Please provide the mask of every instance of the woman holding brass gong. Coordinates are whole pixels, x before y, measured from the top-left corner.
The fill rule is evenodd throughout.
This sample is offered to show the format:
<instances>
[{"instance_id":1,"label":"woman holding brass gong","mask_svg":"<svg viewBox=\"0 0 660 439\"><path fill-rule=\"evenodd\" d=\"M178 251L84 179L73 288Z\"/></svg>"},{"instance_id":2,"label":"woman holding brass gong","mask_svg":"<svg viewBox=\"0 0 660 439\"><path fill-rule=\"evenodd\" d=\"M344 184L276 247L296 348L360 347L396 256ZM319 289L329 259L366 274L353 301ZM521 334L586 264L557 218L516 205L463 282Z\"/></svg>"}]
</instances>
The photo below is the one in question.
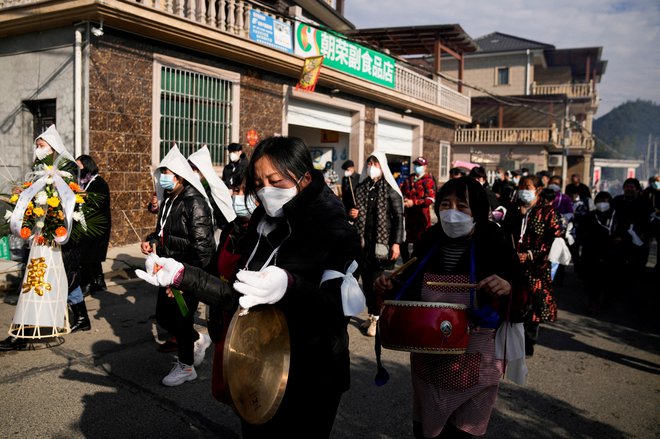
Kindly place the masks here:
<instances>
[{"instance_id":1,"label":"woman holding brass gong","mask_svg":"<svg viewBox=\"0 0 660 439\"><path fill-rule=\"evenodd\" d=\"M507 242L499 227L488 219L489 206L486 193L477 181L467 177L447 181L438 192L437 199L439 223L430 228L415 247L414 254L419 262L406 270L401 277L403 285L383 275L375 280L375 290L382 294L404 291L405 301L431 302L467 306L467 324L469 328L469 340L464 353L411 350L410 358L413 389L413 431L416 438L461 438L484 435L496 398L499 382L503 372L503 361L496 356L496 330L507 316L509 300L516 284L518 263L512 244ZM444 322L439 329L449 338ZM380 327L382 335L394 328ZM423 338L423 334L410 334L415 339ZM387 325L382 315L378 325ZM407 328L395 328L403 332Z\"/></svg>"},{"instance_id":2,"label":"woman holding brass gong","mask_svg":"<svg viewBox=\"0 0 660 439\"><path fill-rule=\"evenodd\" d=\"M240 304L239 312L235 314L231 324L265 308L278 309L285 317L290 343L290 361L284 393L272 416L250 422L241 412L243 437L328 437L331 432L341 396L349 388L350 368L347 325L350 317L364 310L364 298L354 275L360 253L360 244L357 234L347 221L343 205L327 186L321 173L314 169L309 149L300 138L272 137L261 141L255 149L246 172L245 193L258 197L259 205L252 214L246 235L239 241L241 258L237 265L236 281L232 284L199 269L165 258L149 257L146 272L138 271L139 277L162 286L172 285L184 291L195 292L204 303L233 311ZM231 388L235 408L240 401ZM280 386L279 381L261 386ZM239 371L224 370L228 376Z\"/></svg>"}]
</instances>

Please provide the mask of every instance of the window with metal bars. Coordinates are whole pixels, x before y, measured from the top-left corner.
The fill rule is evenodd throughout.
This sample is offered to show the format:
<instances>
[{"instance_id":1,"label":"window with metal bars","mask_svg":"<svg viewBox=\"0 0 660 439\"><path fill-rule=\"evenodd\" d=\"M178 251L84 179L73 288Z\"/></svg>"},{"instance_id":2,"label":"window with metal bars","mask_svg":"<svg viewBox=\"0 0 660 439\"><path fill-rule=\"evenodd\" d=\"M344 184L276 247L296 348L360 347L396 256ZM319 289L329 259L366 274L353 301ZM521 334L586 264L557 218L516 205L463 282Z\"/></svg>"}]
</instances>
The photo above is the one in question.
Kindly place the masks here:
<instances>
[{"instance_id":1,"label":"window with metal bars","mask_svg":"<svg viewBox=\"0 0 660 439\"><path fill-rule=\"evenodd\" d=\"M442 180L446 180L449 178L450 160L450 146L449 142L441 141L440 144L440 165L439 174L440 174L438 178Z\"/></svg>"},{"instance_id":2,"label":"window with metal bars","mask_svg":"<svg viewBox=\"0 0 660 439\"><path fill-rule=\"evenodd\" d=\"M185 157L206 144L209 149L214 165L224 164L225 148L232 138L233 82L227 80L185 69L162 65L160 83L160 156L164 157L175 142Z\"/></svg>"}]
</instances>

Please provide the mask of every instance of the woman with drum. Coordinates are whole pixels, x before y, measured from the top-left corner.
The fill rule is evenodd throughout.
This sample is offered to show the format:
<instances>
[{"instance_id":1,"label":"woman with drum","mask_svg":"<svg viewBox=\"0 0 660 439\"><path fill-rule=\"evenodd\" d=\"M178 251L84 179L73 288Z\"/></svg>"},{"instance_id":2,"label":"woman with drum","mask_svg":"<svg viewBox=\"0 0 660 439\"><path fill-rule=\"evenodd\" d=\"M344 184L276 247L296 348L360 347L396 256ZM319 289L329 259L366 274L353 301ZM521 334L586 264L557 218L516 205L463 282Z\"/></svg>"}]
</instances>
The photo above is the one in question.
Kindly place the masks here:
<instances>
[{"instance_id":1,"label":"woman with drum","mask_svg":"<svg viewBox=\"0 0 660 439\"><path fill-rule=\"evenodd\" d=\"M248 386L264 377L257 374L229 368L225 370L234 407L242 419L242 437L329 437L342 395L349 387L350 362L347 325L351 316L364 310L364 299L354 274L360 254L360 243L356 232L348 222L343 204L326 185L322 173L314 169L310 151L301 138L271 137L259 143L253 153L246 172L245 193L258 197L259 205L252 214L246 235L236 244L241 255L235 282L227 282L204 271L169 259L152 257L147 263L147 272L139 272L140 276L162 285L172 285L187 292L195 292L205 303L221 307L230 312L240 306L231 324L263 310L277 308L284 316L290 342L290 363L287 376L274 376L274 381L260 383L261 388L285 388L283 396L267 415L255 420L238 409L243 401L230 381L241 373L245 373ZM270 328L250 328L255 335L249 342L257 344L279 330L282 325ZM361 305L351 307L344 299L361 297ZM255 366L267 362L269 358L259 358L254 361ZM259 349L266 351L270 345L264 343ZM231 326L226 338L234 336Z\"/></svg>"},{"instance_id":2,"label":"woman with drum","mask_svg":"<svg viewBox=\"0 0 660 439\"><path fill-rule=\"evenodd\" d=\"M463 353L417 349L411 351L410 359L413 390L413 431L416 438L460 438L485 435L503 371L503 362L495 356L496 347L495 336L498 326L507 316L509 300L519 277L517 269L518 265L513 247L505 238L499 226L489 220L489 205L486 192L477 181L468 177L462 177L445 182L437 194L436 203L439 223L431 227L415 247L414 254L418 262L407 269L401 276L401 281L382 276L375 280L375 291L387 296L405 289L401 297L408 301L435 302L424 307L438 305L438 309L467 308L467 318L462 321L470 328L469 339ZM411 341L423 338L420 334L410 334ZM390 331L406 331L405 327L386 329ZM448 337L445 328L441 326L442 332ZM379 325L387 324L381 319Z\"/></svg>"}]
</instances>

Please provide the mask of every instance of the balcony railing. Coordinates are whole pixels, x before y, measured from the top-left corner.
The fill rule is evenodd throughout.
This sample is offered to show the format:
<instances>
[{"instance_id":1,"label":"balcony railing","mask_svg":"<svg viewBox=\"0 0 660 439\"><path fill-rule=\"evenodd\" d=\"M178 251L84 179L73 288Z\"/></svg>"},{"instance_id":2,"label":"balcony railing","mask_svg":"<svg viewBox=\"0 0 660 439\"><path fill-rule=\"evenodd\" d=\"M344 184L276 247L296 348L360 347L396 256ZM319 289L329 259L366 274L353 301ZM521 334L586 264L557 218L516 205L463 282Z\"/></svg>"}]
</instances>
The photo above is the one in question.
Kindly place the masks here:
<instances>
[{"instance_id":1,"label":"balcony railing","mask_svg":"<svg viewBox=\"0 0 660 439\"><path fill-rule=\"evenodd\" d=\"M243 38L249 38L249 24L250 11L254 9L273 18L290 24L293 29L295 25L293 21L256 7L252 3L242 0L124 0L130 3L138 4L206 26ZM470 97L462 94L442 84L438 81L432 80L397 64L396 69L396 81L395 90L405 95L427 103L432 104L466 117L470 116ZM40 0L0 0L0 10L12 7L24 6L44 2Z\"/></svg>"},{"instance_id":2,"label":"balcony railing","mask_svg":"<svg viewBox=\"0 0 660 439\"><path fill-rule=\"evenodd\" d=\"M406 68L396 63L396 90L404 94L418 99L450 110L462 115L470 115L471 107L471 101L470 97L462 94L440 83L440 80L435 81Z\"/></svg>"},{"instance_id":3,"label":"balcony railing","mask_svg":"<svg viewBox=\"0 0 660 439\"><path fill-rule=\"evenodd\" d=\"M544 128L482 128L477 126L476 128L462 128L456 131L454 142L456 144L506 145L520 144L541 145L548 145L558 149L562 148L561 140L563 135L556 127ZM592 136L586 133L580 132L572 132L569 138L568 145L568 149L583 149L587 151L593 151L595 142Z\"/></svg>"},{"instance_id":4,"label":"balcony railing","mask_svg":"<svg viewBox=\"0 0 660 439\"><path fill-rule=\"evenodd\" d=\"M558 135L556 128L477 128L460 129L455 132L455 143L460 144L540 144L544 145L557 143Z\"/></svg>"},{"instance_id":5,"label":"balcony railing","mask_svg":"<svg viewBox=\"0 0 660 439\"><path fill-rule=\"evenodd\" d=\"M537 95L564 94L571 98L588 98L594 96L595 92L592 82L586 83L545 84L538 84L533 81L530 94Z\"/></svg>"}]
</instances>

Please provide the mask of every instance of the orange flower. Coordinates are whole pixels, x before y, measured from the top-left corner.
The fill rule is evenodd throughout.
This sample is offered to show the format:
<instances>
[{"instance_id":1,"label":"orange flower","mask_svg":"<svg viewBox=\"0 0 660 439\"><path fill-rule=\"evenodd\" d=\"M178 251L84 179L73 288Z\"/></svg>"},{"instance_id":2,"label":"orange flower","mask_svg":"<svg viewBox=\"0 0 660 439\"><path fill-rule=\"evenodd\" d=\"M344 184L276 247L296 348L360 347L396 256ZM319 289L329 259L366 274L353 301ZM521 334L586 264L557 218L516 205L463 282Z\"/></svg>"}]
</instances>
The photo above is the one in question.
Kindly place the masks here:
<instances>
[{"instance_id":1,"label":"orange flower","mask_svg":"<svg viewBox=\"0 0 660 439\"><path fill-rule=\"evenodd\" d=\"M67 231L65 227L61 226L55 230L55 235L58 237L62 237L66 235Z\"/></svg>"},{"instance_id":2,"label":"orange flower","mask_svg":"<svg viewBox=\"0 0 660 439\"><path fill-rule=\"evenodd\" d=\"M39 245L43 245L45 242L45 238L43 236L39 235L36 238L36 243Z\"/></svg>"},{"instance_id":3,"label":"orange flower","mask_svg":"<svg viewBox=\"0 0 660 439\"><path fill-rule=\"evenodd\" d=\"M22 227L20 233L21 238L25 239L29 238L31 234L31 230L29 228L25 227Z\"/></svg>"},{"instance_id":4,"label":"orange flower","mask_svg":"<svg viewBox=\"0 0 660 439\"><path fill-rule=\"evenodd\" d=\"M80 186L75 182L69 182L69 184L68 184L72 191L73 190L75 192L79 192L80 190Z\"/></svg>"},{"instance_id":5,"label":"orange flower","mask_svg":"<svg viewBox=\"0 0 660 439\"><path fill-rule=\"evenodd\" d=\"M32 182L27 181L29 182L24 182L23 185L24 188L27 188L31 186L32 184Z\"/></svg>"}]
</instances>

